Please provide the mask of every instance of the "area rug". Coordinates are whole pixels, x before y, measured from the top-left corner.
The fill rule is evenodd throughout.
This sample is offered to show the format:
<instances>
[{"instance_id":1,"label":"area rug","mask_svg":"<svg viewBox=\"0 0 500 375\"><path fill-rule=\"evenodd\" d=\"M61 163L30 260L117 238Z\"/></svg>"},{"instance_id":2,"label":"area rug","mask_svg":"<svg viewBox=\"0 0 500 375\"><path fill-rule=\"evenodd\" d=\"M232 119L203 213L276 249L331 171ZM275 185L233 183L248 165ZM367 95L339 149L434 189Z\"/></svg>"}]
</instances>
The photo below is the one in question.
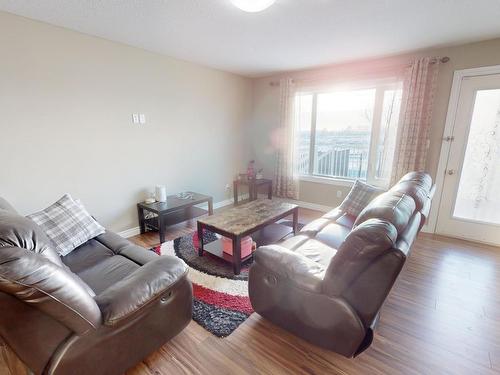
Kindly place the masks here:
<instances>
[{"instance_id":1,"label":"area rug","mask_svg":"<svg viewBox=\"0 0 500 375\"><path fill-rule=\"evenodd\" d=\"M193 285L193 320L213 334L221 338L228 336L254 312L248 296L248 272L252 259L243 263L240 275L234 275L232 265L225 261L208 253L200 257L193 243L193 232L151 249L161 255L177 256L185 261L189 268L189 277ZM218 238L213 233L207 232L204 236L204 243L210 243ZM292 226L291 221L283 221L282 224ZM304 225L299 224L299 229Z\"/></svg>"},{"instance_id":2,"label":"area rug","mask_svg":"<svg viewBox=\"0 0 500 375\"><path fill-rule=\"evenodd\" d=\"M253 310L248 295L248 270L251 260L243 264L240 275L234 275L232 265L207 253L200 257L193 244L193 233L164 243L153 250L162 255L172 255L183 259L190 268L189 277L193 285L193 320L213 334L219 337L227 337L252 314ZM213 241L216 237L212 233L205 236L206 243Z\"/></svg>"}]
</instances>

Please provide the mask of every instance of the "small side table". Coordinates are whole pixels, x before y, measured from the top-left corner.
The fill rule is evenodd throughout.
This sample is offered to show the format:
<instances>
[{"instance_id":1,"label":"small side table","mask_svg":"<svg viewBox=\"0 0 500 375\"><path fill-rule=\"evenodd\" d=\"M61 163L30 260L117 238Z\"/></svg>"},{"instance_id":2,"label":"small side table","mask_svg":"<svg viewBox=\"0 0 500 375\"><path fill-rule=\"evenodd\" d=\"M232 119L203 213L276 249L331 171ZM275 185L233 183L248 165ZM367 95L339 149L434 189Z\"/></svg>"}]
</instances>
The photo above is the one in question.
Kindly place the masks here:
<instances>
[{"instance_id":1,"label":"small side table","mask_svg":"<svg viewBox=\"0 0 500 375\"><path fill-rule=\"evenodd\" d=\"M138 215L141 235L148 230L158 230L161 243L165 242L165 226L176 224L206 214L213 215L213 200L211 196L190 192L194 196L190 199L182 199L174 195L168 196L166 202L155 202L150 204L142 202L137 204ZM195 206L204 203L208 203L208 211ZM153 213L157 217L149 218L145 218L145 211Z\"/></svg>"},{"instance_id":2,"label":"small side table","mask_svg":"<svg viewBox=\"0 0 500 375\"><path fill-rule=\"evenodd\" d=\"M268 199L272 199L272 179L244 179L240 180L233 180L234 204L237 205L238 203L238 189L240 185L247 185L249 190L249 201L256 200L258 195L258 189L262 187L267 187Z\"/></svg>"}]
</instances>

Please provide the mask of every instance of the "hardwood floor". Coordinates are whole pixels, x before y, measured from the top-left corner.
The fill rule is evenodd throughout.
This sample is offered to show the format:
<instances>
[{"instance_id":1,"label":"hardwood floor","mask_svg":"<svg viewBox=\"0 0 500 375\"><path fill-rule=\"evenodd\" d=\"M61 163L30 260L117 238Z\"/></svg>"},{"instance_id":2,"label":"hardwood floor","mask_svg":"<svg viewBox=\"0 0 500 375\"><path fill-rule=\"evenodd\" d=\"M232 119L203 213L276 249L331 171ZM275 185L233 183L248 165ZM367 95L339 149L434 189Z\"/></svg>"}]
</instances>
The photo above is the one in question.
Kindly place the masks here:
<instances>
[{"instance_id":1,"label":"hardwood floor","mask_svg":"<svg viewBox=\"0 0 500 375\"><path fill-rule=\"evenodd\" d=\"M415 244L412 253L382 310L381 317L372 346L355 359L347 359L334 353L315 347L266 321L255 313L229 337L220 340L193 322L180 334L136 367L127 372L128 375L149 374L376 374L500 374L500 248L496 248L422 233ZM168 238L172 239L194 230L194 222L188 222L169 229ZM157 235L149 234L131 238L135 242L147 248L158 242ZM321 215L318 211L300 209L300 222L307 222Z\"/></svg>"},{"instance_id":2,"label":"hardwood floor","mask_svg":"<svg viewBox=\"0 0 500 375\"><path fill-rule=\"evenodd\" d=\"M183 332L128 372L127 375L196 374L500 374L500 248L496 248L428 234L420 234L409 259L381 312L381 318L371 347L355 359L349 359L316 347L267 322L255 313L230 336L223 339L216 338L192 321ZM195 222L191 221L169 228L166 238L171 239L193 231ZM151 247L159 242L156 233L132 237L133 241L145 247ZM300 209L300 222L307 222L321 215L319 212ZM4 373L4 364L0 361L0 374Z\"/></svg>"}]
</instances>

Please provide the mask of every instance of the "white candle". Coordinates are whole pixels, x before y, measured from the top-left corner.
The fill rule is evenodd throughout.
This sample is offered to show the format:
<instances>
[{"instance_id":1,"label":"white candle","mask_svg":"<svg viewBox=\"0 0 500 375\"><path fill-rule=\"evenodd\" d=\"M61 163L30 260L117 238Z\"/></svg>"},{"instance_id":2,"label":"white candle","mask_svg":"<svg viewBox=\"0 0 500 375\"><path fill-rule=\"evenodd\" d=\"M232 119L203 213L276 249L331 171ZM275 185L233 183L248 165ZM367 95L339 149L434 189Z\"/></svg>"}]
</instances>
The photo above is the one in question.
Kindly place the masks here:
<instances>
[{"instance_id":1,"label":"white candle","mask_svg":"<svg viewBox=\"0 0 500 375\"><path fill-rule=\"evenodd\" d=\"M166 186L164 185L157 185L155 191L155 197L158 202L166 202L167 198L166 190Z\"/></svg>"}]
</instances>

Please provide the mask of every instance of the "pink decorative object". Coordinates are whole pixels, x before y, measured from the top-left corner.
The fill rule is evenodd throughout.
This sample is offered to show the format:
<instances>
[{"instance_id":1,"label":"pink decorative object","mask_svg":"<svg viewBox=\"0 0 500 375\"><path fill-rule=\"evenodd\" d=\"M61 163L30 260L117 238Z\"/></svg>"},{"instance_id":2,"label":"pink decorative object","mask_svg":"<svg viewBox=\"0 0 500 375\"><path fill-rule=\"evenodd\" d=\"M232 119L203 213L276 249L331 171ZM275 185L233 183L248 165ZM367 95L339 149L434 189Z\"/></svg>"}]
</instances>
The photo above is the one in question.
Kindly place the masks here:
<instances>
[{"instance_id":1,"label":"pink decorative object","mask_svg":"<svg viewBox=\"0 0 500 375\"><path fill-rule=\"evenodd\" d=\"M200 246L200 244L198 236L198 232L196 230L193 234L192 239L195 250L198 250ZM206 233L206 230L203 230L204 234Z\"/></svg>"},{"instance_id":2,"label":"pink decorative object","mask_svg":"<svg viewBox=\"0 0 500 375\"><path fill-rule=\"evenodd\" d=\"M241 258L244 258L248 256L252 253L253 243L253 239L249 236L245 236L241 241ZM223 252L227 254L232 255L233 253L233 242L230 238L222 237L222 240Z\"/></svg>"},{"instance_id":3,"label":"pink decorative object","mask_svg":"<svg viewBox=\"0 0 500 375\"><path fill-rule=\"evenodd\" d=\"M248 179L252 179L255 178L255 162L256 161L252 160L248 163L247 172L247 177Z\"/></svg>"}]
</instances>

